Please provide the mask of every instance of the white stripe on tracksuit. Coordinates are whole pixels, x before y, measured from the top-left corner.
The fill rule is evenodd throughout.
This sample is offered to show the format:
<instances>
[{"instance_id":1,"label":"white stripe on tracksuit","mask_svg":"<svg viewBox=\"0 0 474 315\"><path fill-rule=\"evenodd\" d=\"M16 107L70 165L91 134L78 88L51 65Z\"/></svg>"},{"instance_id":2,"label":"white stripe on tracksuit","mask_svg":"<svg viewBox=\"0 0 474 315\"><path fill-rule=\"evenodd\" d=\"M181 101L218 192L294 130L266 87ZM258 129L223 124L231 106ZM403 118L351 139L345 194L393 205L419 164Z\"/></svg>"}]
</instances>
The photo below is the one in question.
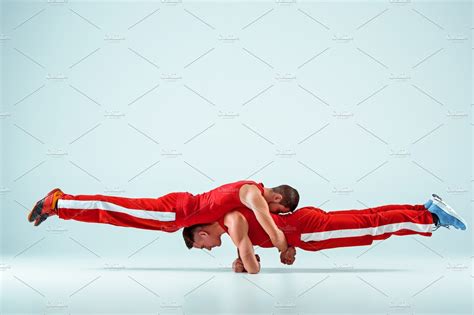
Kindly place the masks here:
<instances>
[{"instance_id":1,"label":"white stripe on tracksuit","mask_svg":"<svg viewBox=\"0 0 474 315\"><path fill-rule=\"evenodd\" d=\"M57 208L75 209L86 210L104 210L117 212L127 214L138 218L147 219L152 219L162 221L174 221L176 218L176 214L173 212L166 212L150 210L140 209L131 209L120 206L110 202L94 200L70 200L58 199Z\"/></svg>"},{"instance_id":2,"label":"white stripe on tracksuit","mask_svg":"<svg viewBox=\"0 0 474 315\"><path fill-rule=\"evenodd\" d=\"M301 234L301 240L305 242L314 241L320 241L329 239L349 237L356 237L360 236L369 235L375 236L387 233L391 233L395 232L399 230L406 229L418 232L431 232L432 230L433 224L419 224L411 222L403 222L399 223L390 224L374 227L355 229L349 229L326 231L321 232L305 233Z\"/></svg>"}]
</instances>

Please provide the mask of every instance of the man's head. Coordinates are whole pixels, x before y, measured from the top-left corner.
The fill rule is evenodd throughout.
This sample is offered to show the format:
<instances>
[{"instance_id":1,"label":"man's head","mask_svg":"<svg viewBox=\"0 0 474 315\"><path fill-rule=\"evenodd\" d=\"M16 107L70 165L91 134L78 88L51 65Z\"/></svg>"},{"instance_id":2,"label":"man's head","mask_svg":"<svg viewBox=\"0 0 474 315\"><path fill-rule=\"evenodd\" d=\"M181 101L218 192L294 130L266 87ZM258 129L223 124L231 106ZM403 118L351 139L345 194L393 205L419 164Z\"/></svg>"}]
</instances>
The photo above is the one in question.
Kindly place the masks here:
<instances>
[{"instance_id":1,"label":"man's head","mask_svg":"<svg viewBox=\"0 0 474 315\"><path fill-rule=\"evenodd\" d=\"M188 249L194 248L211 250L212 248L217 247L221 245L221 236L224 231L217 222L209 224L199 224L184 228L183 231L183 237L185 242Z\"/></svg>"},{"instance_id":2,"label":"man's head","mask_svg":"<svg viewBox=\"0 0 474 315\"><path fill-rule=\"evenodd\" d=\"M264 197L269 205L270 212L275 213L282 213L291 212L295 210L299 202L299 194L297 190L292 187L288 185L281 185L276 187L270 188L265 190Z\"/></svg>"}]
</instances>

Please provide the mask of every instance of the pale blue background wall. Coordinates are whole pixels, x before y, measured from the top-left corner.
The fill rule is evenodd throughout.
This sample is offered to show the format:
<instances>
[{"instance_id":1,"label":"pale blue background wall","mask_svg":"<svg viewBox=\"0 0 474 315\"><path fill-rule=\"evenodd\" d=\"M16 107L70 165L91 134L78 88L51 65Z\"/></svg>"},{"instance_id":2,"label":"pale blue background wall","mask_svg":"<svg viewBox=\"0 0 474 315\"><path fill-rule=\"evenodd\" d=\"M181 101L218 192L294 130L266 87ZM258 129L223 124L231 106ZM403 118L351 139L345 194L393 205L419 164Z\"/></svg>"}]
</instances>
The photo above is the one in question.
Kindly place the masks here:
<instances>
[{"instance_id":1,"label":"pale blue background wall","mask_svg":"<svg viewBox=\"0 0 474 315\"><path fill-rule=\"evenodd\" d=\"M62 3L3 1L0 46L2 50L1 115L2 200L1 219L2 255L8 264L25 263L36 257L89 259L103 265L130 260L152 265L207 266L228 266L236 253L228 240L212 255L186 250L180 235L50 219L36 229L26 221L26 215L37 200L55 186L71 194L106 194L134 197L156 197L172 191L202 192L224 183L247 178L263 182L268 186L288 183L298 188L302 197L300 206L315 205L327 210L354 209L392 203L424 203L434 191L442 196L472 225L472 49L471 2L299 2L182 2L151 1L144 3L66 1ZM370 251L371 256L397 259L412 257L444 263L452 258L472 264L472 232L441 230L430 239L419 237L393 237ZM356 257L369 248L331 250L331 257ZM299 253L297 264L315 266L320 262L313 253ZM278 266L276 251L260 250L268 266Z\"/></svg>"}]
</instances>

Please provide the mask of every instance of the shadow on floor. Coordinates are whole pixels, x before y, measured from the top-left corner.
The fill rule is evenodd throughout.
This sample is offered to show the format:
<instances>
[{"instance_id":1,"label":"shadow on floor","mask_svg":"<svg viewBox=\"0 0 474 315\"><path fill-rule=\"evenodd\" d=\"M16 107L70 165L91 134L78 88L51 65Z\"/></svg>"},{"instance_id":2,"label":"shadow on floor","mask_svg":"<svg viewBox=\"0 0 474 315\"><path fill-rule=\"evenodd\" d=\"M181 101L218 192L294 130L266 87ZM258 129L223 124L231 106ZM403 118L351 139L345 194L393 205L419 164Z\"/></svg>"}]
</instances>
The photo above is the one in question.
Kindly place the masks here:
<instances>
[{"instance_id":1,"label":"shadow on floor","mask_svg":"<svg viewBox=\"0 0 474 315\"><path fill-rule=\"evenodd\" d=\"M271 273L287 274L310 273L375 273L398 272L404 272L412 270L410 269L390 269L360 268L262 268L260 273L264 274ZM124 271L161 271L168 272L166 271L175 272L210 272L214 273L219 272L232 272L232 268L181 268L159 267L154 268L152 267L124 267L120 268L91 268L89 269L97 270Z\"/></svg>"}]
</instances>

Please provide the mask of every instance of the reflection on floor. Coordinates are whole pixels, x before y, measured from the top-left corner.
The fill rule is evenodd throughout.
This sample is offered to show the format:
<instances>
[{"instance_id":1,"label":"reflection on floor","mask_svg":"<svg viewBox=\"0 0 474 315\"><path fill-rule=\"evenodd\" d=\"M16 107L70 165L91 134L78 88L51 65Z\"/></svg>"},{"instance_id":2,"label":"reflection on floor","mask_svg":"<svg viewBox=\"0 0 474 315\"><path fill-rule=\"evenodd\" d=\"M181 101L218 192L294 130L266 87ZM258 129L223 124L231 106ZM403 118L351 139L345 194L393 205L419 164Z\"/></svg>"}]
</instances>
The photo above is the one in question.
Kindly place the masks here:
<instances>
[{"instance_id":1,"label":"reflection on floor","mask_svg":"<svg viewBox=\"0 0 474 315\"><path fill-rule=\"evenodd\" d=\"M1 266L2 284L1 301L3 314L95 314L99 313L156 314L190 314L194 313L217 314L229 313L290 314L472 314L472 279L471 258L461 257L453 259L390 258L371 255L347 259L342 263L330 262L319 253L300 253L298 264L294 266L281 266L271 263L257 275L236 274L227 266L198 264L194 267L186 267L191 261L159 261L155 265L149 261L113 260L112 264L96 260L28 259L4 258Z\"/></svg>"}]
</instances>

